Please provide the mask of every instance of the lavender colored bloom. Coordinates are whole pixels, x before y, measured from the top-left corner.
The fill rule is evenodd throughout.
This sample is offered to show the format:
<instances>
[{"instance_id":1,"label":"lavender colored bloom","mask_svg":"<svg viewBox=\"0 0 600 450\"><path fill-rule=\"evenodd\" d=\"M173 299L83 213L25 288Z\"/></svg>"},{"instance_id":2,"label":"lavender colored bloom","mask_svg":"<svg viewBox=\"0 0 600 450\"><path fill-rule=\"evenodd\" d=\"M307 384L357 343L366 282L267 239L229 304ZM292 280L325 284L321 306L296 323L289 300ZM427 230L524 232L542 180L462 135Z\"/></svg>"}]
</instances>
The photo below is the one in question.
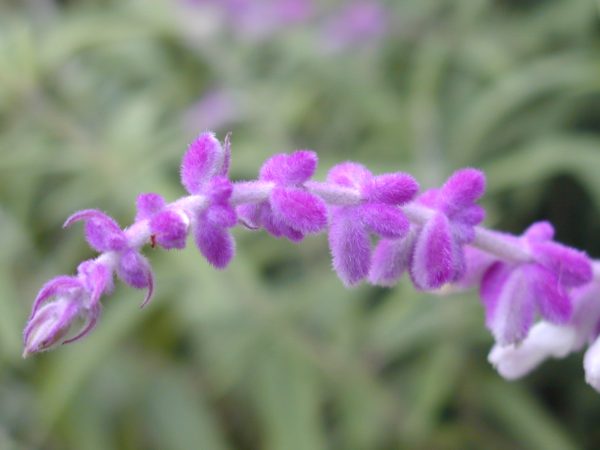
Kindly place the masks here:
<instances>
[{"instance_id":1,"label":"lavender colored bloom","mask_svg":"<svg viewBox=\"0 0 600 450\"><path fill-rule=\"evenodd\" d=\"M570 319L573 312L572 302L569 293L570 289L588 283L592 278L592 270L590 261L584 253L551 241L553 234L553 227L545 222L539 222L529 227L520 239L520 243L529 249L532 255L533 261L528 263L515 263L499 261L493 264L484 275L481 286L481 295L486 312L486 323L492 332L498 344L502 346L518 343L526 337L537 314L549 322L555 324L566 324Z\"/></svg>"},{"instance_id":2,"label":"lavender colored bloom","mask_svg":"<svg viewBox=\"0 0 600 450\"><path fill-rule=\"evenodd\" d=\"M99 252L114 251L123 251L128 247L127 237L115 220L98 210L92 209L78 211L71 215L63 224L63 228L67 228L74 223L80 221L84 221L85 225L84 230L86 239L91 248Z\"/></svg>"},{"instance_id":3,"label":"lavender colored bloom","mask_svg":"<svg viewBox=\"0 0 600 450\"><path fill-rule=\"evenodd\" d=\"M263 164L258 180L232 184L227 177L231 157L229 135L222 144L208 131L191 143L181 162L181 181L189 194L168 204L159 194L149 193L138 195L135 223L123 230L113 218L96 209L78 211L66 220L65 227L83 220L86 241L102 255L79 264L76 276L59 276L47 282L36 296L24 333L24 356L78 340L93 331L101 312L101 296L113 290L113 272L132 287L149 289L143 307L151 297L153 289L152 269L140 250L148 242L168 249L184 247L190 230L200 251L215 268L224 268L234 256L235 243L229 230L241 219L248 227L264 227L269 233L296 241L311 233L317 233L330 224L329 243L335 269L346 286L356 285L367 276L374 284L391 285L407 270L418 289L435 289L450 281L463 288L479 284L486 315L486 323L497 341L488 358L503 377L511 379L525 375L547 358L564 356L589 345L583 361L587 382L600 392L600 261L593 264L584 253L554 242L554 229L546 221L532 225L521 238L477 227L485 213L476 203L485 190L485 178L479 170L465 168L453 174L441 188L429 190L413 201L419 186L411 176L400 172L375 176L362 165L349 162L332 167L325 182L311 181L317 165L317 155L309 150L273 156ZM372 235L380 238L374 252L371 247Z\"/></svg>"},{"instance_id":4,"label":"lavender colored bloom","mask_svg":"<svg viewBox=\"0 0 600 450\"><path fill-rule=\"evenodd\" d=\"M357 163L347 162L333 167L327 177L327 181L333 184L356 190L362 199L358 205L332 207L329 243L333 258L333 266L345 285L350 286L357 284L366 277L371 266L371 247L369 234L374 234L382 238L397 239L406 235L410 226L408 220L398 206L411 200L418 190L418 184L409 174L397 173L374 176L363 166Z\"/></svg>"},{"instance_id":5,"label":"lavender colored bloom","mask_svg":"<svg viewBox=\"0 0 600 450\"><path fill-rule=\"evenodd\" d=\"M212 178L218 175L224 175L223 171L228 171L224 164L228 159L228 148L224 148L213 133L206 132L200 134L189 146L182 159L181 170L181 181L186 190L191 194L202 194L206 183Z\"/></svg>"},{"instance_id":6,"label":"lavender colored bloom","mask_svg":"<svg viewBox=\"0 0 600 450\"><path fill-rule=\"evenodd\" d=\"M154 193L145 193L139 195L136 200L136 210L135 223L143 220L147 220L160 211L165 207L166 203L164 199L161 195Z\"/></svg>"},{"instance_id":7,"label":"lavender colored bloom","mask_svg":"<svg viewBox=\"0 0 600 450\"><path fill-rule=\"evenodd\" d=\"M136 222L143 220L148 220L151 233L156 243L166 249L184 249L190 224L190 218L187 212L182 208L166 207L166 203L162 196L152 193L138 195L137 206Z\"/></svg>"},{"instance_id":8,"label":"lavender colored bloom","mask_svg":"<svg viewBox=\"0 0 600 450\"><path fill-rule=\"evenodd\" d=\"M114 288L113 278L111 269L107 265L95 260L88 260L83 262L78 266L77 273L77 277L87 294L86 299L82 305L87 308L94 308L100 301L101 295L111 293Z\"/></svg>"},{"instance_id":9,"label":"lavender colored bloom","mask_svg":"<svg viewBox=\"0 0 600 450\"><path fill-rule=\"evenodd\" d=\"M465 268L464 273L457 282L456 280L455 286L462 289L467 289L475 287L479 285L484 275L491 266L493 264L497 261L497 257L469 245L464 245L464 264Z\"/></svg>"},{"instance_id":10,"label":"lavender colored bloom","mask_svg":"<svg viewBox=\"0 0 600 450\"><path fill-rule=\"evenodd\" d=\"M222 146L212 133L202 133L189 147L183 158L181 168L181 181L190 194L206 197L207 205L193 218L195 242L200 251L213 266L220 269L226 267L233 257L235 250L235 242L228 229L234 226L237 222L237 217L235 211L229 202L233 188L231 182L225 177L228 171L230 158L230 146L228 137Z\"/></svg>"},{"instance_id":11,"label":"lavender colored bloom","mask_svg":"<svg viewBox=\"0 0 600 450\"><path fill-rule=\"evenodd\" d=\"M182 210L165 210L156 214L150 221L150 227L151 231L156 238L157 243L166 249L181 249L185 248L186 241L190 220L186 212Z\"/></svg>"},{"instance_id":12,"label":"lavender colored bloom","mask_svg":"<svg viewBox=\"0 0 600 450\"><path fill-rule=\"evenodd\" d=\"M67 276L58 276L51 280L43 286L33 304L32 311L24 331L24 358L30 354L45 351L53 348L58 345L74 342L90 333L95 326L101 311L100 296L112 290L112 274L106 266L96 261L86 261L79 265L77 277ZM71 329L80 318L85 322L75 335L70 335Z\"/></svg>"},{"instance_id":13,"label":"lavender colored bloom","mask_svg":"<svg viewBox=\"0 0 600 450\"><path fill-rule=\"evenodd\" d=\"M407 268L415 286L420 289L436 289L446 283L458 281L465 272L464 245L474 239L474 227L483 220L484 212L482 208L474 203L483 195L485 187L485 177L480 171L473 169L463 169L454 173L440 189L434 189L424 192L416 202L430 210L429 216L423 225L403 239L384 239L378 245L374 253L373 264L368 278L375 284L388 286L394 284Z\"/></svg>"},{"instance_id":14,"label":"lavender colored bloom","mask_svg":"<svg viewBox=\"0 0 600 450\"><path fill-rule=\"evenodd\" d=\"M590 283L582 287L574 289L571 294L573 306L573 314L567 323L558 325L545 321L541 321L535 324L523 341L517 344L502 345L496 344L490 353L488 359L504 378L511 380L525 376L545 360L549 358L564 358L570 353L579 351L587 344L592 344L586 353L584 361L587 382L600 392L600 362L598 358L598 339L600 320L600 286L595 283Z\"/></svg>"},{"instance_id":15,"label":"lavender colored bloom","mask_svg":"<svg viewBox=\"0 0 600 450\"><path fill-rule=\"evenodd\" d=\"M92 248L100 252L114 252L118 260L117 267L117 275L126 283L135 288L148 290L145 298L142 303L143 308L150 300L153 293L153 274L149 262L138 250L130 246L127 233L122 230L115 220L98 210L89 209L76 212L67 219L63 226L67 227L78 221L85 221L86 240Z\"/></svg>"},{"instance_id":16,"label":"lavender colored bloom","mask_svg":"<svg viewBox=\"0 0 600 450\"><path fill-rule=\"evenodd\" d=\"M55 301L47 304L40 308L28 323L24 331L24 349L23 357L27 357L30 354L45 351L53 348L58 345L65 342L65 337L80 314L80 306L77 301L69 298L61 297Z\"/></svg>"},{"instance_id":17,"label":"lavender colored bloom","mask_svg":"<svg viewBox=\"0 0 600 450\"><path fill-rule=\"evenodd\" d=\"M267 200L252 204L248 204L238 207L238 213L246 225L251 228L264 227L268 232L277 237L285 237L293 241L301 241L306 234L317 233L325 228L327 221L327 209L324 202L318 197L307 191L303 185L315 172L318 160L317 155L311 151L302 150L289 154L279 154L272 157L263 164L259 176L259 183L271 183L273 187Z\"/></svg>"},{"instance_id":18,"label":"lavender colored bloom","mask_svg":"<svg viewBox=\"0 0 600 450\"><path fill-rule=\"evenodd\" d=\"M412 227L404 238L398 239L381 239L373 251L372 260L372 264L369 273L369 281L376 285L390 287L396 284L405 271L409 269L414 248L414 244L417 233L416 228Z\"/></svg>"},{"instance_id":19,"label":"lavender colored bloom","mask_svg":"<svg viewBox=\"0 0 600 450\"><path fill-rule=\"evenodd\" d=\"M209 263L220 269L225 268L233 257L235 250L235 243L233 237L227 229L236 226L237 218L234 208L229 203L232 191L232 184L225 177L215 177L207 186L206 192L209 196L209 205L200 213L196 219L195 237L197 246Z\"/></svg>"},{"instance_id":20,"label":"lavender colored bloom","mask_svg":"<svg viewBox=\"0 0 600 450\"><path fill-rule=\"evenodd\" d=\"M474 227L484 219L484 209L474 203L483 195L485 188L485 177L481 171L474 169L463 169L454 173L439 190L435 189L426 192L417 200L422 204L437 211L434 215L422 228L417 236L411 262L410 271L411 278L416 287L422 289L433 289L441 287L444 283L458 281L465 273L465 262L463 250L463 245L470 242L475 238Z\"/></svg>"}]
</instances>

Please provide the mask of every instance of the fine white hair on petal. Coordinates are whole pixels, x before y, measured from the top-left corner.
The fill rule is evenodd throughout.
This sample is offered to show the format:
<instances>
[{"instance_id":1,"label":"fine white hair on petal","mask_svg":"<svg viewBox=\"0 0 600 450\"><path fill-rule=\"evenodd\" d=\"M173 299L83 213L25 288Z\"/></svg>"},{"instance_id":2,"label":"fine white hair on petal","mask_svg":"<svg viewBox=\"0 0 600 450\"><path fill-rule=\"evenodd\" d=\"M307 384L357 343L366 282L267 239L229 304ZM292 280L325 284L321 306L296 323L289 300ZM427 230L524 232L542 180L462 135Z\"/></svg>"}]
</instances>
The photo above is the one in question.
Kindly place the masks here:
<instances>
[{"instance_id":1,"label":"fine white hair on petal","mask_svg":"<svg viewBox=\"0 0 600 450\"><path fill-rule=\"evenodd\" d=\"M488 357L488 361L493 365L500 375L509 380L516 379L526 375L549 357L563 358L576 349L578 342L576 328L568 326L559 326L546 322L540 322L533 326L528 335L521 343L504 346L494 345ZM596 380L600 381L600 364L598 366L598 376ZM600 346L597 358L600 363Z\"/></svg>"},{"instance_id":2,"label":"fine white hair on petal","mask_svg":"<svg viewBox=\"0 0 600 450\"><path fill-rule=\"evenodd\" d=\"M592 386L596 391L600 392L600 338L597 338L591 346L587 350L584 357L584 366L586 382Z\"/></svg>"}]
</instances>

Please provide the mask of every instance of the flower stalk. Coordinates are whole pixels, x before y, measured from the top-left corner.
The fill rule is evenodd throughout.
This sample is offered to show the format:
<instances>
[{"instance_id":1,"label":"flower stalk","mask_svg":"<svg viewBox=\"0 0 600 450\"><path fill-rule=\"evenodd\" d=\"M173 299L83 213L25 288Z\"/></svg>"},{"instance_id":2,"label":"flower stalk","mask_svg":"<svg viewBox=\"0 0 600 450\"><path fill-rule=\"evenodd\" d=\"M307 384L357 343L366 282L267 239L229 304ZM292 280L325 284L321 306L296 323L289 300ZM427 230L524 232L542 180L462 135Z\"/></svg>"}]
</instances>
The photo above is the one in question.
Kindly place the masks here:
<instances>
[{"instance_id":1,"label":"flower stalk","mask_svg":"<svg viewBox=\"0 0 600 450\"><path fill-rule=\"evenodd\" d=\"M263 229L274 236L300 242L306 235L327 232L334 269L347 287L366 281L376 285L393 286L406 272L418 290L436 290L449 284L464 288L479 288L488 326L497 343L488 357L501 374L510 380L524 375L549 357L563 357L590 344L585 360L586 380L600 391L600 325L600 261L592 261L586 254L553 241L554 230L548 222L532 224L521 237L483 228L484 210L477 203L485 191L485 177L481 171L469 168L456 171L441 187L420 193L417 181L410 175L402 172L374 175L363 165L347 161L330 169L325 181L312 180L318 161L315 152L304 150L272 156L263 164L257 180L232 182L228 178L231 149L229 135L222 143L207 131L190 144L181 164L181 181L188 194L168 204L160 194L148 193L137 196L135 222L123 230L115 220L99 210L79 210L65 221L65 228L83 221L87 243L100 254L97 258L81 263L75 276L57 276L41 288L24 331L24 357L81 339L95 328L101 313L101 297L112 292L114 275L130 286L147 291L141 306L148 304L155 288L151 264L141 252L145 244L170 249L184 248L190 235L207 262L218 269L224 269L235 255L235 242L230 229L239 224L251 229Z\"/></svg>"}]
</instances>

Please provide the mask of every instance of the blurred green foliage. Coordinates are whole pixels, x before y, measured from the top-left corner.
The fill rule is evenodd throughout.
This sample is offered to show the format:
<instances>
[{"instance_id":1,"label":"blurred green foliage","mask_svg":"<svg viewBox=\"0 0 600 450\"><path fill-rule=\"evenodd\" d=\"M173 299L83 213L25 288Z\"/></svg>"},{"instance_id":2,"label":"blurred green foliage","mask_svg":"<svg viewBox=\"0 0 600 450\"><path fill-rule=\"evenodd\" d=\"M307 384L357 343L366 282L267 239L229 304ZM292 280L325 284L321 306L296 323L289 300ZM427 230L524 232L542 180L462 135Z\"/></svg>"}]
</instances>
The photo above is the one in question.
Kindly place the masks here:
<instances>
[{"instance_id":1,"label":"blurred green foliage","mask_svg":"<svg viewBox=\"0 0 600 450\"><path fill-rule=\"evenodd\" d=\"M72 273L79 261L92 256L78 229L63 231L60 224L74 209L101 208L125 224L133 220L135 195L143 191L159 192L172 200L183 193L178 181L178 162L191 136L210 125L193 114L194 105L211 90L223 89L234 99L233 118L219 126L219 134L233 130L233 177L250 180L269 154L311 147L320 153L320 178L337 161L356 158L376 171L410 170L426 187L438 184L455 169L469 164L488 172L487 225L518 233L532 220L551 219L561 240L600 255L600 37L597 5L590 0L405 0L382 2L389 11L386 36L372 44L325 52L318 20L281 30L265 39L251 40L214 26L213 20L181 2L134 0L94 1L4 0L0 14L0 449L184 449L553 449L600 448L600 396L584 383L580 355L549 363L521 382L502 381L485 360L492 341L485 328L476 292L445 297L415 292L407 282L388 290L365 286L346 291L331 270L325 236L310 237L299 246L258 233L237 230L238 256L225 272L214 272L192 246L183 252L147 251L157 274L157 297L145 311L137 307L143 295L121 285L106 302L99 327L86 341L23 361L20 357L20 332L35 294L45 280L60 273Z\"/></svg>"}]
</instances>

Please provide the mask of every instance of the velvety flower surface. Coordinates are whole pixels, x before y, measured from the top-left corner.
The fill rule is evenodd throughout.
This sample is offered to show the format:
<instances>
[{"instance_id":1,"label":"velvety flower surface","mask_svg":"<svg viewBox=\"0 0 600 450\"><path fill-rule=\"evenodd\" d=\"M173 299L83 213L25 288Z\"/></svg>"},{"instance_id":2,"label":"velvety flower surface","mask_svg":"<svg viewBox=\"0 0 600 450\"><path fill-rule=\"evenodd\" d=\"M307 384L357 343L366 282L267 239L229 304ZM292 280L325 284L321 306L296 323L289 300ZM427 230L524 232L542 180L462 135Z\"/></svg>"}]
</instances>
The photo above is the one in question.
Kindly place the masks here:
<instances>
[{"instance_id":1,"label":"velvety flower surface","mask_svg":"<svg viewBox=\"0 0 600 450\"><path fill-rule=\"evenodd\" d=\"M435 189L425 192L418 202L435 210L435 214L422 228L417 236L410 266L410 275L416 287L423 289L433 289L441 287L445 283L459 280L465 272L464 244L471 242L475 236L474 227L484 219L484 209L474 203L483 195L485 188L485 177L481 171L474 169L463 169L454 173L439 190Z\"/></svg>"},{"instance_id":2,"label":"velvety flower surface","mask_svg":"<svg viewBox=\"0 0 600 450\"><path fill-rule=\"evenodd\" d=\"M488 359L505 379L516 379L526 375L548 358L563 358L573 352L579 351L587 344L592 344L587 351L584 360L584 366L588 383L600 392L600 363L598 352L597 337L600 330L600 287L594 282L573 290L571 296L573 307L573 314L567 323L558 325L542 320L534 325L526 337L517 344L503 345L496 344L490 352Z\"/></svg>"},{"instance_id":3,"label":"velvety flower surface","mask_svg":"<svg viewBox=\"0 0 600 450\"><path fill-rule=\"evenodd\" d=\"M24 341L24 358L30 354L48 350L60 344L65 342L65 337L78 317L81 309L77 300L71 298L61 297L56 300L41 307L29 321L25 328L23 337Z\"/></svg>"},{"instance_id":4,"label":"velvety flower surface","mask_svg":"<svg viewBox=\"0 0 600 450\"><path fill-rule=\"evenodd\" d=\"M402 239L383 239L378 245L374 253L373 262L369 277L374 284L389 286L395 284L407 268L415 286L420 289L436 289L446 283L459 280L465 272L464 245L474 239L474 227L484 219L484 210L474 203L483 195L485 188L485 178L482 172L474 169L463 169L454 173L441 188L425 191L417 200L417 204L424 206L433 212L422 226Z\"/></svg>"},{"instance_id":5,"label":"velvety flower surface","mask_svg":"<svg viewBox=\"0 0 600 450\"><path fill-rule=\"evenodd\" d=\"M58 345L73 342L87 335L95 327L101 311L100 296L112 290L112 274L106 266L96 261L85 261L79 265L77 276L58 276L51 280L43 286L34 302L29 319L24 331L24 356L34 353L48 350ZM74 325L80 318L85 322L75 335L69 336L70 332Z\"/></svg>"},{"instance_id":6,"label":"velvety flower surface","mask_svg":"<svg viewBox=\"0 0 600 450\"><path fill-rule=\"evenodd\" d=\"M237 224L237 217L234 209L229 203L232 191L232 184L225 177L215 177L206 187L206 193L209 198L209 205L200 213L196 219L195 238L198 248L208 261L215 267L221 269L227 266L233 257L235 250L235 242L229 230Z\"/></svg>"},{"instance_id":7,"label":"velvety flower surface","mask_svg":"<svg viewBox=\"0 0 600 450\"><path fill-rule=\"evenodd\" d=\"M193 216L195 242L200 251L210 264L219 269L226 267L233 257L235 249L235 243L233 237L228 229L236 225L237 221L236 212L229 202L233 188L231 182L225 177L228 171L230 158L230 145L227 137L223 147L212 133L202 133L190 146L183 158L181 168L181 181L190 194L204 196L207 202L206 206ZM164 216L155 221L155 226L176 237L181 226L175 226L175 216L171 213L169 217Z\"/></svg>"},{"instance_id":8,"label":"velvety flower surface","mask_svg":"<svg viewBox=\"0 0 600 450\"><path fill-rule=\"evenodd\" d=\"M589 345L583 361L587 382L600 392L600 261L593 264L584 253L554 242L554 229L546 221L534 224L520 237L477 228L485 213L476 203L485 190L485 178L479 170L465 168L453 174L440 189L430 189L414 200L419 186L409 174L392 173L375 176L361 164L348 162L332 167L325 182L311 181L317 165L317 155L309 150L276 155L264 162L258 180L233 184L227 179L231 156L229 136L221 144L212 133L201 133L187 149L181 164L181 182L189 194L169 203L159 194L148 193L138 196L135 222L124 230L109 215L94 209L78 211L66 220L65 226L82 221L88 244L102 255L79 264L76 276L58 276L44 285L36 297L24 333L24 356L78 340L92 331L101 315L101 297L113 290L113 272L132 287L149 290L142 306L150 300L153 290L153 276L149 262L139 251L147 242L168 249L184 247L190 231L200 252L216 268L225 268L234 256L235 244L230 229L238 223L238 216L248 227L263 227L271 234L297 241L330 225L328 237L334 268L346 286L353 286L367 277L376 284L391 285L407 270L417 289L436 289L449 282L464 287L479 285L486 316L486 323L497 341L488 358L502 376L511 379L523 376L547 358L562 357ZM370 248L373 236L380 239L374 251Z\"/></svg>"},{"instance_id":9,"label":"velvety flower surface","mask_svg":"<svg viewBox=\"0 0 600 450\"><path fill-rule=\"evenodd\" d=\"M368 275L371 265L371 247L369 233L383 238L397 239L406 235L410 227L410 223L398 206L411 200L418 190L418 184L411 176L403 173L396 173L373 176L367 168L357 163L347 162L333 167L326 178L328 182L344 187L355 189L362 199L358 205L332 207L329 243L333 259L333 266L346 286L356 285Z\"/></svg>"},{"instance_id":10,"label":"velvety flower surface","mask_svg":"<svg viewBox=\"0 0 600 450\"><path fill-rule=\"evenodd\" d=\"M189 146L182 159L180 175L182 184L190 194L201 194L205 185L212 177L226 174L229 157L229 150L227 146L223 147L213 133L206 132L200 134Z\"/></svg>"},{"instance_id":11,"label":"velvety flower surface","mask_svg":"<svg viewBox=\"0 0 600 450\"><path fill-rule=\"evenodd\" d=\"M76 212L66 220L64 226L67 227L78 221L85 221L85 229L86 239L91 247L100 252L115 252L118 258L116 269L117 274L122 281L135 288L147 289L147 294L141 306L145 306L150 300L153 293L153 274L149 262L136 248L130 247L127 235L112 218L100 211L91 209Z\"/></svg>"},{"instance_id":12,"label":"velvety flower surface","mask_svg":"<svg viewBox=\"0 0 600 450\"><path fill-rule=\"evenodd\" d=\"M521 243L529 249L532 255L533 261L529 263L515 263L500 261L493 264L484 275L481 286L481 295L486 312L486 323L492 332L498 344L502 346L518 343L526 337L537 315L554 324L565 324L571 319L573 309L569 292L572 288L586 284L592 279L592 270L590 261L584 253L551 241L553 234L552 226L544 221L531 226L520 239Z\"/></svg>"},{"instance_id":13,"label":"velvety flower surface","mask_svg":"<svg viewBox=\"0 0 600 450\"><path fill-rule=\"evenodd\" d=\"M456 288L469 289L479 286L484 275L491 266L493 264L499 259L491 254L480 250L469 245L465 245L463 248L464 252L465 269L463 275L455 283Z\"/></svg>"},{"instance_id":14,"label":"velvety flower surface","mask_svg":"<svg viewBox=\"0 0 600 450\"><path fill-rule=\"evenodd\" d=\"M149 220L149 224L150 230L157 244L166 249L184 249L190 222L189 216L184 209L166 208L166 203L162 196L152 193L138 195L136 222L142 220Z\"/></svg>"},{"instance_id":15,"label":"velvety flower surface","mask_svg":"<svg viewBox=\"0 0 600 450\"><path fill-rule=\"evenodd\" d=\"M311 151L302 150L289 154L279 154L272 157L265 162L260 171L259 182L270 182L274 184L267 200L253 204L248 204L238 207L238 212L244 223L253 228L262 227L275 237L285 237L293 241L299 241L307 234L316 233L324 229L327 224L327 209L325 203L318 197L310 193L303 187L304 183L310 179L317 167L317 155Z\"/></svg>"}]
</instances>

